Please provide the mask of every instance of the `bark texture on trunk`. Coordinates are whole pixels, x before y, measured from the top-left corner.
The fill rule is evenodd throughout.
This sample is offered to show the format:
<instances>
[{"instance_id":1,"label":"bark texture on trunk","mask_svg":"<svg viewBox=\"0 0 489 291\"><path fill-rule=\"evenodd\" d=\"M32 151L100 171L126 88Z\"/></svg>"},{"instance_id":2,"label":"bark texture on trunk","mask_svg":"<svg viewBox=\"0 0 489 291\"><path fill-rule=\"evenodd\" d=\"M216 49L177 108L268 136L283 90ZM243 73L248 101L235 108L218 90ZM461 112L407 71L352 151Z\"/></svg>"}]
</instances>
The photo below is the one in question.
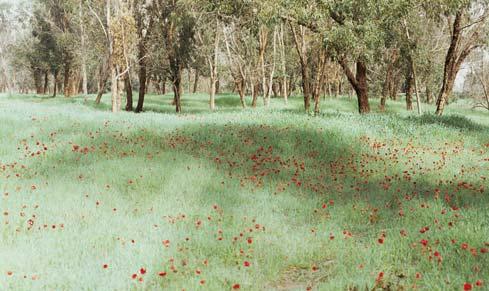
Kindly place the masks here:
<instances>
[{"instance_id":1,"label":"bark texture on trunk","mask_svg":"<svg viewBox=\"0 0 489 291\"><path fill-rule=\"evenodd\" d=\"M470 31L472 31L470 35L464 37L463 32L468 27L463 24L464 18L468 12L465 11L466 8L462 7L457 12L453 21L450 45L445 58L443 81L442 86L438 95L436 113L438 115L442 115L446 104L453 91L457 75L465 59L469 56L471 52L480 47L479 43L480 39L480 30L482 26L487 18L488 14L486 13L481 21L472 24L469 26L476 26Z\"/></svg>"},{"instance_id":2,"label":"bark texture on trunk","mask_svg":"<svg viewBox=\"0 0 489 291\"><path fill-rule=\"evenodd\" d=\"M340 59L340 63L345 73L357 96L358 102L359 114L365 114L370 113L370 108L368 96L368 89L367 68L365 63L361 60L357 60L356 65L356 74L353 73L349 67L347 62L345 58Z\"/></svg>"},{"instance_id":3,"label":"bark texture on trunk","mask_svg":"<svg viewBox=\"0 0 489 291\"><path fill-rule=\"evenodd\" d=\"M126 105L125 110L128 111L133 111L133 92L132 88L131 79L129 75L129 73L128 73L125 75L124 82L126 93Z\"/></svg>"},{"instance_id":4,"label":"bark texture on trunk","mask_svg":"<svg viewBox=\"0 0 489 291\"><path fill-rule=\"evenodd\" d=\"M143 110L145 95L147 90L146 86L147 76L147 72L146 63L145 59L140 58L139 63L139 71L138 75L139 79L139 90L138 101L137 106L135 112L138 113L142 112ZM139 49L139 56L144 55L145 55L145 49L141 47Z\"/></svg>"},{"instance_id":5,"label":"bark texture on trunk","mask_svg":"<svg viewBox=\"0 0 489 291\"><path fill-rule=\"evenodd\" d=\"M405 91L406 97L406 108L408 111L412 111L413 109L412 97L413 93L414 85L414 80L412 70L409 70L407 75L406 76L406 93Z\"/></svg>"},{"instance_id":6,"label":"bark texture on trunk","mask_svg":"<svg viewBox=\"0 0 489 291\"><path fill-rule=\"evenodd\" d=\"M177 69L176 67L172 73L174 98L174 102L175 108L177 113L181 113L181 97L183 89L182 88L182 74L183 68L179 65Z\"/></svg>"}]
</instances>

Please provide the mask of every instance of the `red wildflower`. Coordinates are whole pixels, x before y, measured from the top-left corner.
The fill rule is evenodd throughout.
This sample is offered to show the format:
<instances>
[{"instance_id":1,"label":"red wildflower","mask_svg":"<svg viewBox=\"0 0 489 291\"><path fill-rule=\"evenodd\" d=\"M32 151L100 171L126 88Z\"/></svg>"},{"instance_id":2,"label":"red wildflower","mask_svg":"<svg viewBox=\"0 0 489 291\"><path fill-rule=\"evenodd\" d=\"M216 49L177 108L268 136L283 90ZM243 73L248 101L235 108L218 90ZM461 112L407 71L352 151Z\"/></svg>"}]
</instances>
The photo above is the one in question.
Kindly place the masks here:
<instances>
[{"instance_id":1,"label":"red wildflower","mask_svg":"<svg viewBox=\"0 0 489 291\"><path fill-rule=\"evenodd\" d=\"M440 253L437 251L435 251L434 254L435 257L440 257Z\"/></svg>"},{"instance_id":2,"label":"red wildflower","mask_svg":"<svg viewBox=\"0 0 489 291\"><path fill-rule=\"evenodd\" d=\"M252 244L253 243L253 239L252 238L248 238L247 241L248 244Z\"/></svg>"},{"instance_id":3,"label":"red wildflower","mask_svg":"<svg viewBox=\"0 0 489 291\"><path fill-rule=\"evenodd\" d=\"M379 238L378 241L379 244L383 244L384 242L384 238Z\"/></svg>"},{"instance_id":4,"label":"red wildflower","mask_svg":"<svg viewBox=\"0 0 489 291\"><path fill-rule=\"evenodd\" d=\"M135 274L132 274L131 278L134 279L138 278L137 277L137 274L133 273Z\"/></svg>"},{"instance_id":5,"label":"red wildflower","mask_svg":"<svg viewBox=\"0 0 489 291\"><path fill-rule=\"evenodd\" d=\"M240 284L234 284L232 287L232 289L236 289L234 290L240 289Z\"/></svg>"},{"instance_id":6,"label":"red wildflower","mask_svg":"<svg viewBox=\"0 0 489 291\"><path fill-rule=\"evenodd\" d=\"M467 291L472 290L472 284L468 283L465 283L463 287L464 289L464 291Z\"/></svg>"},{"instance_id":7,"label":"red wildflower","mask_svg":"<svg viewBox=\"0 0 489 291\"><path fill-rule=\"evenodd\" d=\"M244 261L243 265L245 266L243 267L248 267L252 264L248 261Z\"/></svg>"},{"instance_id":8,"label":"red wildflower","mask_svg":"<svg viewBox=\"0 0 489 291\"><path fill-rule=\"evenodd\" d=\"M428 241L426 239L422 239L420 242L422 245L426 247L428 245Z\"/></svg>"},{"instance_id":9,"label":"red wildflower","mask_svg":"<svg viewBox=\"0 0 489 291\"><path fill-rule=\"evenodd\" d=\"M107 269L108 267L107 263L106 265L105 263L103 266L104 269Z\"/></svg>"},{"instance_id":10,"label":"red wildflower","mask_svg":"<svg viewBox=\"0 0 489 291\"><path fill-rule=\"evenodd\" d=\"M157 274L161 277L163 277L167 275L167 273L163 271L161 272L160 272Z\"/></svg>"},{"instance_id":11,"label":"red wildflower","mask_svg":"<svg viewBox=\"0 0 489 291\"><path fill-rule=\"evenodd\" d=\"M468 244L466 243L462 243L461 246L461 248L465 250L468 249Z\"/></svg>"},{"instance_id":12,"label":"red wildflower","mask_svg":"<svg viewBox=\"0 0 489 291\"><path fill-rule=\"evenodd\" d=\"M146 272L146 269L145 268L142 268L141 267L140 272L143 276Z\"/></svg>"},{"instance_id":13,"label":"red wildflower","mask_svg":"<svg viewBox=\"0 0 489 291\"><path fill-rule=\"evenodd\" d=\"M483 285L483 281L479 280L477 280L475 284L476 286L481 287Z\"/></svg>"},{"instance_id":14,"label":"red wildflower","mask_svg":"<svg viewBox=\"0 0 489 291\"><path fill-rule=\"evenodd\" d=\"M489 251L489 249L487 248L481 248L480 251L482 253L488 253Z\"/></svg>"},{"instance_id":15,"label":"red wildflower","mask_svg":"<svg viewBox=\"0 0 489 291\"><path fill-rule=\"evenodd\" d=\"M384 272L380 272L377 277L376 280L377 283L381 282L384 276Z\"/></svg>"}]
</instances>

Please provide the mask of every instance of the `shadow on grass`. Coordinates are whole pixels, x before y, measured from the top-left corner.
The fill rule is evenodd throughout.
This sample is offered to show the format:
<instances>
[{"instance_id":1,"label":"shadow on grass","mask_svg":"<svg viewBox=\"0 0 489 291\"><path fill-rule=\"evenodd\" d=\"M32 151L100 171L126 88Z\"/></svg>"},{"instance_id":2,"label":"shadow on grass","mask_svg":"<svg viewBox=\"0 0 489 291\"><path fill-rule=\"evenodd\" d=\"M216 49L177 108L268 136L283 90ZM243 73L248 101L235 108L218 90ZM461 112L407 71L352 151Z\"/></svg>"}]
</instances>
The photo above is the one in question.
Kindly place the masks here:
<instances>
[{"instance_id":1,"label":"shadow on grass","mask_svg":"<svg viewBox=\"0 0 489 291\"><path fill-rule=\"evenodd\" d=\"M95 138L78 141L81 145L96 149L113 148L118 150L107 154L99 150L83 155L72 152L70 147L59 151L34 165L36 172L50 177L82 168L92 168L93 164L105 161L112 161L128 158L139 160L146 160L148 152L174 153L191 161L199 160L217 169L223 179L231 179L252 189L268 189L270 196L284 191L311 199L320 199L335 196L336 202L349 205L358 198L378 208L383 208L386 203L394 205L399 197L398 189L403 189L409 193L427 193L438 187L442 192L451 190L450 185L443 186L435 185L436 178L430 179L430 175L417 176L414 181L400 177L390 191L382 188L387 176L393 177L405 170L400 163L381 158L372 158L373 152L358 139L354 139L334 130L322 130L284 126L277 126L258 124L244 125L230 124L222 125L214 124L188 125L177 128L170 133L157 130L153 130L141 132L134 130L116 136L107 131ZM481 205L480 197L466 194L464 204ZM397 218L397 209L388 209L392 219ZM143 140L146 146L143 152L137 143ZM168 160L161 160L160 162L175 163ZM343 222L347 224L349 218L345 217ZM129 157L120 153L132 153ZM74 163L79 166L73 170ZM53 163L59 166L53 168Z\"/></svg>"},{"instance_id":2,"label":"shadow on grass","mask_svg":"<svg viewBox=\"0 0 489 291\"><path fill-rule=\"evenodd\" d=\"M420 125L427 125L434 124L443 126L459 130L478 131L489 131L489 128L483 125L477 123L463 116L455 114L451 115L442 116L438 116L431 114L425 114L421 116L409 116L405 118L405 120L416 123Z\"/></svg>"}]
</instances>

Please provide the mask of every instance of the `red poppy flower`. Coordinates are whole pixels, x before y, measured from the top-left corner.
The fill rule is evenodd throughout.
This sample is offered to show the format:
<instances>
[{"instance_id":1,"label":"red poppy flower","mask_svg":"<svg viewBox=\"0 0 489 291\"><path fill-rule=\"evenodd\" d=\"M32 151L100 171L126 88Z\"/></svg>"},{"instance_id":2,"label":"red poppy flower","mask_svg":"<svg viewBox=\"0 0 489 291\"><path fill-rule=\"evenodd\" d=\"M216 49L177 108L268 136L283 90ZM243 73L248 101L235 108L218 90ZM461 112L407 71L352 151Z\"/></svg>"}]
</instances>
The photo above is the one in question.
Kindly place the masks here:
<instances>
[{"instance_id":1,"label":"red poppy flower","mask_svg":"<svg viewBox=\"0 0 489 291\"><path fill-rule=\"evenodd\" d=\"M465 250L468 249L468 244L466 243L462 243L461 246L461 248Z\"/></svg>"},{"instance_id":2,"label":"red poppy flower","mask_svg":"<svg viewBox=\"0 0 489 291\"><path fill-rule=\"evenodd\" d=\"M143 276L146 272L146 269L145 268L142 268L141 267L140 272Z\"/></svg>"},{"instance_id":3,"label":"red poppy flower","mask_svg":"<svg viewBox=\"0 0 489 291\"><path fill-rule=\"evenodd\" d=\"M133 273L135 274L132 274L131 278L134 279L138 278L137 277L137 274Z\"/></svg>"},{"instance_id":4,"label":"red poppy flower","mask_svg":"<svg viewBox=\"0 0 489 291\"><path fill-rule=\"evenodd\" d=\"M105 263L103 266L104 269L107 269L108 267L107 263L106 265Z\"/></svg>"},{"instance_id":5,"label":"red poppy flower","mask_svg":"<svg viewBox=\"0 0 489 291\"><path fill-rule=\"evenodd\" d=\"M248 267L252 264L248 261L244 261L243 265L245 266L243 267Z\"/></svg>"},{"instance_id":6,"label":"red poppy flower","mask_svg":"<svg viewBox=\"0 0 489 291\"><path fill-rule=\"evenodd\" d=\"M422 245L426 247L428 245L428 241L426 239L422 239L420 242Z\"/></svg>"},{"instance_id":7,"label":"red poppy flower","mask_svg":"<svg viewBox=\"0 0 489 291\"><path fill-rule=\"evenodd\" d=\"M379 238L378 241L379 244L383 244L384 243L384 239L383 238Z\"/></svg>"},{"instance_id":8,"label":"red poppy flower","mask_svg":"<svg viewBox=\"0 0 489 291\"><path fill-rule=\"evenodd\" d=\"M379 272L379 273L376 279L376 282L378 282L382 281L384 274L384 272Z\"/></svg>"},{"instance_id":9,"label":"red poppy flower","mask_svg":"<svg viewBox=\"0 0 489 291\"><path fill-rule=\"evenodd\" d=\"M489 249L487 248L481 248L480 251L482 253L488 253L489 251Z\"/></svg>"},{"instance_id":10,"label":"red poppy flower","mask_svg":"<svg viewBox=\"0 0 489 291\"><path fill-rule=\"evenodd\" d=\"M477 280L475 284L476 286L481 287L483 284L484 283L480 280Z\"/></svg>"},{"instance_id":11,"label":"red poppy flower","mask_svg":"<svg viewBox=\"0 0 489 291\"><path fill-rule=\"evenodd\" d=\"M463 287L464 289L464 291L467 291L472 290L472 284L468 283L465 283Z\"/></svg>"},{"instance_id":12,"label":"red poppy flower","mask_svg":"<svg viewBox=\"0 0 489 291\"><path fill-rule=\"evenodd\" d=\"M247 241L248 244L252 244L253 243L253 239L252 238L248 238Z\"/></svg>"},{"instance_id":13,"label":"red poppy flower","mask_svg":"<svg viewBox=\"0 0 489 291\"><path fill-rule=\"evenodd\" d=\"M234 290L240 289L240 284L234 284L232 287L232 289L236 289Z\"/></svg>"},{"instance_id":14,"label":"red poppy flower","mask_svg":"<svg viewBox=\"0 0 489 291\"><path fill-rule=\"evenodd\" d=\"M167 273L163 271L161 272L160 272L157 274L161 277L163 277L167 275Z\"/></svg>"}]
</instances>

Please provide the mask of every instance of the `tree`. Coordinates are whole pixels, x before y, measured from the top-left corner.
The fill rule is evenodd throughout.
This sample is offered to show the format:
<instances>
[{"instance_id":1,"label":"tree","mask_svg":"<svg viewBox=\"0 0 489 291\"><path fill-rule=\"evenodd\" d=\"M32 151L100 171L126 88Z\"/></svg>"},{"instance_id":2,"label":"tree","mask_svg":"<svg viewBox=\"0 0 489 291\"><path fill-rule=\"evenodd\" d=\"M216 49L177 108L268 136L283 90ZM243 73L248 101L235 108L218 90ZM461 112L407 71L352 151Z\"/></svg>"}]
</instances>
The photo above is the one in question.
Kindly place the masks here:
<instances>
[{"instance_id":1,"label":"tree","mask_svg":"<svg viewBox=\"0 0 489 291\"><path fill-rule=\"evenodd\" d=\"M137 48L138 54L138 62L139 70L138 74L139 80L139 96L137 106L135 112L138 113L143 110L145 94L147 90L146 86L147 78L147 69L148 57L147 53L150 39L154 29L155 15L151 10L152 6L146 1L135 1L133 10L135 15L134 16L136 20L136 28L138 39L138 44Z\"/></svg>"},{"instance_id":2,"label":"tree","mask_svg":"<svg viewBox=\"0 0 489 291\"><path fill-rule=\"evenodd\" d=\"M459 0L455 1L435 1L427 3L427 9L431 16L437 19L446 21L451 26L450 44L446 53L442 85L438 95L436 113L438 115L442 115L448 99L452 93L457 75L462 65L468 56L475 50L484 46L487 41L487 20L489 16L489 3L486 1L476 1Z\"/></svg>"},{"instance_id":3,"label":"tree","mask_svg":"<svg viewBox=\"0 0 489 291\"><path fill-rule=\"evenodd\" d=\"M177 113L181 113L182 77L182 71L190 64L195 44L194 34L195 22L194 18L187 8L188 3L181 0L172 0L168 1L162 0L157 0L155 3L155 10L157 14L157 25L160 30L161 43L164 45L169 66L169 73L172 83L174 95L174 103Z\"/></svg>"}]
</instances>

